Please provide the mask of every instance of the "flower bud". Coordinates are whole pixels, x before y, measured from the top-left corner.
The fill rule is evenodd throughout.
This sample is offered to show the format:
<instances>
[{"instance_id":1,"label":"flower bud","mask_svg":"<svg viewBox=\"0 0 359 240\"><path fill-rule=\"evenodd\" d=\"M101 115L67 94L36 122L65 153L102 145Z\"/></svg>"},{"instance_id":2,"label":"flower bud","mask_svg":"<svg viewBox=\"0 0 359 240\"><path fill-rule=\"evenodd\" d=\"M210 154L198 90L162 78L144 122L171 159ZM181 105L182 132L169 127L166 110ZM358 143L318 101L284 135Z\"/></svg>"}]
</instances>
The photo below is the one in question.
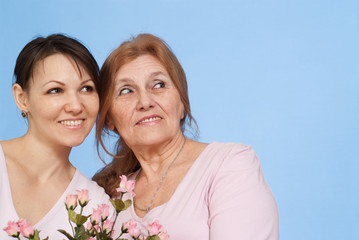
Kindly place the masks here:
<instances>
[{"instance_id":1,"label":"flower bud","mask_svg":"<svg viewBox=\"0 0 359 240\"><path fill-rule=\"evenodd\" d=\"M102 210L100 209L93 209L93 212L90 218L90 220L93 226L94 225L99 224L101 222L101 218Z\"/></svg>"},{"instance_id":2,"label":"flower bud","mask_svg":"<svg viewBox=\"0 0 359 240\"><path fill-rule=\"evenodd\" d=\"M82 189L84 190L79 191L81 190L77 190L78 201L79 201L80 206L84 207L85 206L86 206L89 201L88 190L86 190Z\"/></svg>"},{"instance_id":3,"label":"flower bud","mask_svg":"<svg viewBox=\"0 0 359 240\"><path fill-rule=\"evenodd\" d=\"M34 235L34 231L31 225L24 219L20 219L18 222L18 224L20 228L20 232L24 237L29 238Z\"/></svg>"},{"instance_id":4,"label":"flower bud","mask_svg":"<svg viewBox=\"0 0 359 240\"><path fill-rule=\"evenodd\" d=\"M120 176L121 180L119 187L117 188L116 189L117 192L121 192L125 193L127 192L131 194L133 198L135 195L135 193L133 192L135 185L135 181L131 180L127 180L127 177L124 175Z\"/></svg>"},{"instance_id":5,"label":"flower bud","mask_svg":"<svg viewBox=\"0 0 359 240\"><path fill-rule=\"evenodd\" d=\"M2 229L8 234L8 235L14 237L18 237L20 232L20 229L17 223L14 220L13 222L9 221L6 227Z\"/></svg>"},{"instance_id":6,"label":"flower bud","mask_svg":"<svg viewBox=\"0 0 359 240\"><path fill-rule=\"evenodd\" d=\"M76 208L77 204L77 195L70 194L66 196L66 198L65 203L67 211L69 209L74 210Z\"/></svg>"}]
</instances>

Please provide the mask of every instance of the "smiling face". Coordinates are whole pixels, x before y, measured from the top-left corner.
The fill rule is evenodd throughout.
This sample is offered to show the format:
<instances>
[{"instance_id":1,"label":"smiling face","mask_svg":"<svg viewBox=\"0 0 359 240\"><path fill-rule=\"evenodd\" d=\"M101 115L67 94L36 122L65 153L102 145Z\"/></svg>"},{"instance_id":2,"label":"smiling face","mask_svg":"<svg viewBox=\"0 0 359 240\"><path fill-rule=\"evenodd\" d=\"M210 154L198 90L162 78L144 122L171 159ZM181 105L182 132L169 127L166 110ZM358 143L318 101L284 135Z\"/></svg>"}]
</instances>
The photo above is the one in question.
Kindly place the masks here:
<instances>
[{"instance_id":1,"label":"smiling face","mask_svg":"<svg viewBox=\"0 0 359 240\"><path fill-rule=\"evenodd\" d=\"M99 106L99 101L94 82L83 68L80 67L81 75L78 69L75 62L70 58L62 54L55 54L47 57L35 65L33 77L30 81L30 85L25 94L25 103L28 114L29 128L28 133L43 142L57 146L64 146L71 147L76 146L82 143L91 130L96 119Z\"/></svg>"},{"instance_id":2,"label":"smiling face","mask_svg":"<svg viewBox=\"0 0 359 240\"><path fill-rule=\"evenodd\" d=\"M182 133L180 126L180 121L184 116L184 108L178 92L166 70L155 57L148 55L143 55L122 66L115 76L115 83L114 94L111 107L107 119L107 124L110 129L116 128L120 135L125 141L130 148L141 147L147 147L153 145L164 144L174 139L175 136Z\"/></svg>"}]
</instances>

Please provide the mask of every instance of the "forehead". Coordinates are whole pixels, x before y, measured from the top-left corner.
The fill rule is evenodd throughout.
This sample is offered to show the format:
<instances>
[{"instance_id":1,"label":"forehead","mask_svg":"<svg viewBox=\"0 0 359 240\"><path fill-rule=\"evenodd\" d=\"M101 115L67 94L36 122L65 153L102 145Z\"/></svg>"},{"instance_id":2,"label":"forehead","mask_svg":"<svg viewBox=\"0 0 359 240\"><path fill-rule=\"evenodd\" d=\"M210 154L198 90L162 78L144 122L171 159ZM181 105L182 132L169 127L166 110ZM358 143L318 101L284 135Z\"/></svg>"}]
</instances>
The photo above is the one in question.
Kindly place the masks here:
<instances>
[{"instance_id":1,"label":"forehead","mask_svg":"<svg viewBox=\"0 0 359 240\"><path fill-rule=\"evenodd\" d=\"M131 61L125 64L117 71L116 76L116 81L120 80L124 78L133 78L146 76L151 75L155 73L162 74L169 76L168 72L167 71L164 66L160 63L158 59L150 55L142 55Z\"/></svg>"},{"instance_id":2,"label":"forehead","mask_svg":"<svg viewBox=\"0 0 359 240\"><path fill-rule=\"evenodd\" d=\"M69 56L63 54L57 53L59 54L53 54L39 61L35 64L32 76L32 82L42 79L48 79L57 80L57 79L65 76L69 76L74 73L80 78L84 77L88 78L89 74L87 72L83 67L79 65Z\"/></svg>"},{"instance_id":3,"label":"forehead","mask_svg":"<svg viewBox=\"0 0 359 240\"><path fill-rule=\"evenodd\" d=\"M65 55L61 54L52 54L37 62L34 67L34 74L45 74L50 71L59 71L63 68L65 68L71 66L75 68L76 68L76 65L74 61L69 57Z\"/></svg>"}]
</instances>

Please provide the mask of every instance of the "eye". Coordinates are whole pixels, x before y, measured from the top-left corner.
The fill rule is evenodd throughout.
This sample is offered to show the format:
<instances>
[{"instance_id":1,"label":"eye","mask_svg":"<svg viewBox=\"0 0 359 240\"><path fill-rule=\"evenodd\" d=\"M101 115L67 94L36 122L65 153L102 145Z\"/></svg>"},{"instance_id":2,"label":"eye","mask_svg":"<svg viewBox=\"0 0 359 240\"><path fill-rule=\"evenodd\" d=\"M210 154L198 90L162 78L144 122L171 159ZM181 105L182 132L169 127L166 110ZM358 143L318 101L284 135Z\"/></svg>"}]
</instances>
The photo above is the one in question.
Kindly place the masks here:
<instances>
[{"instance_id":1,"label":"eye","mask_svg":"<svg viewBox=\"0 0 359 240\"><path fill-rule=\"evenodd\" d=\"M53 88L49 90L48 89L47 94L54 94L61 93L63 90L60 88Z\"/></svg>"},{"instance_id":2,"label":"eye","mask_svg":"<svg viewBox=\"0 0 359 240\"><path fill-rule=\"evenodd\" d=\"M88 92L93 92L94 91L94 87L92 86L84 86L81 90L81 91Z\"/></svg>"},{"instance_id":3,"label":"eye","mask_svg":"<svg viewBox=\"0 0 359 240\"><path fill-rule=\"evenodd\" d=\"M161 82L157 83L156 83L153 88L164 88L165 87L165 83Z\"/></svg>"},{"instance_id":4,"label":"eye","mask_svg":"<svg viewBox=\"0 0 359 240\"><path fill-rule=\"evenodd\" d=\"M123 95L128 94L134 91L132 91L132 90L128 88L123 88L125 89L121 89L119 93L119 95Z\"/></svg>"}]
</instances>

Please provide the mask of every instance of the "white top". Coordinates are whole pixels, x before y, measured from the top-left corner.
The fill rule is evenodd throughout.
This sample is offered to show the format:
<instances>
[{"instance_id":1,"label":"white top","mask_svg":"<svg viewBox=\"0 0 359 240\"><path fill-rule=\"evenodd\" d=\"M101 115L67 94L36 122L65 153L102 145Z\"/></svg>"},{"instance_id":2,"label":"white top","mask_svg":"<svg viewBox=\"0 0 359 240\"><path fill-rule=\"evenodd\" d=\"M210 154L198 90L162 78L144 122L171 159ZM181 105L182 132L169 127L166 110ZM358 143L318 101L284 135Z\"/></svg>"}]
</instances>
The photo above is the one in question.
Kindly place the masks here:
<instances>
[{"instance_id":1,"label":"white top","mask_svg":"<svg viewBox=\"0 0 359 240\"><path fill-rule=\"evenodd\" d=\"M52 208L34 227L35 229L40 230L40 238L43 239L48 235L50 240L68 239L63 234L57 231L59 229L63 229L72 235L72 231L68 219L68 215L64 204L66 196L69 194L76 194L76 190L87 189L89 193L89 204L84 209L84 215L88 215L92 213L93 208L97 208L97 204L101 204L105 203L111 206L108 195L104 192L103 188L99 187L96 183L90 180L77 169L70 183L65 191ZM0 239L5 240L9 239L13 240L14 238L8 236L2 228L6 227L9 220L14 221L20 220L14 207L8 176L5 158L1 145L0 146L0 224ZM26 196L24 196L24 201L26 201ZM41 204L41 199L39 199L39 204ZM74 211L78 210L79 206ZM110 215L114 214L112 211Z\"/></svg>"},{"instance_id":2,"label":"white top","mask_svg":"<svg viewBox=\"0 0 359 240\"><path fill-rule=\"evenodd\" d=\"M219 143L213 142L207 146L193 164L178 186L174 193L168 202L152 209L141 219L137 216L132 206L124 212L120 214L115 229L120 230L122 222L127 221L132 218L140 223L142 232L147 233L146 226L157 218L169 234L171 240L204 240L208 239L215 240L231 239L246 240L279 240L279 225L277 205L272 193L264 178L260 162L252 148L243 144L229 143ZM129 178L134 179L138 173L138 171ZM124 199L129 198L129 194L125 194Z\"/></svg>"}]
</instances>

